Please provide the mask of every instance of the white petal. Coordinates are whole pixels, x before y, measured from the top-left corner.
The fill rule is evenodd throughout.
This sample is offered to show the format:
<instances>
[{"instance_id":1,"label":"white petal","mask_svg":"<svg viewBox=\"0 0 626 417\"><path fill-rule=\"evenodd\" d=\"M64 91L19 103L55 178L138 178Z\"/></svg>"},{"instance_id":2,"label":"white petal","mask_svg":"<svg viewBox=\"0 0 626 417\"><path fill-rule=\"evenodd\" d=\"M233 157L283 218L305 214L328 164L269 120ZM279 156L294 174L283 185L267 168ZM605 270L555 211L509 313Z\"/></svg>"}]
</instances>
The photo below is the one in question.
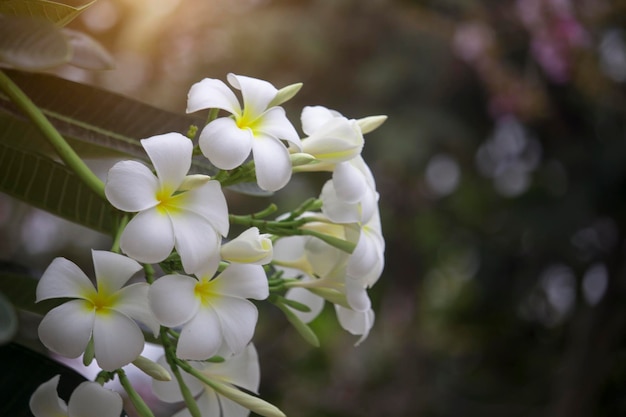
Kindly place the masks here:
<instances>
[{"instance_id":1,"label":"white petal","mask_svg":"<svg viewBox=\"0 0 626 417\"><path fill-rule=\"evenodd\" d=\"M99 366L104 370L111 371L126 365L136 359L142 352L144 345L144 338L140 329L136 323L126 316L114 310L107 310L109 311L97 313L95 318L93 334L95 357Z\"/></svg>"},{"instance_id":2,"label":"white petal","mask_svg":"<svg viewBox=\"0 0 626 417\"><path fill-rule=\"evenodd\" d=\"M139 321L150 329L155 337L159 334L159 324L149 306L148 299L148 291L151 286L146 283L136 283L123 288L117 294L118 298L114 309L120 312L135 320Z\"/></svg>"},{"instance_id":3,"label":"white petal","mask_svg":"<svg viewBox=\"0 0 626 417\"><path fill-rule=\"evenodd\" d=\"M333 174L332 181L338 198L347 203L356 203L364 196L367 191L367 184L365 178L361 172L349 162L344 162L336 165Z\"/></svg>"},{"instance_id":4,"label":"white petal","mask_svg":"<svg viewBox=\"0 0 626 417\"><path fill-rule=\"evenodd\" d=\"M248 300L232 297L221 297L220 299L213 302L212 306L217 314L221 327L224 341L232 353L239 354L252 339L258 318L258 311L255 305Z\"/></svg>"},{"instance_id":5,"label":"white petal","mask_svg":"<svg viewBox=\"0 0 626 417\"><path fill-rule=\"evenodd\" d=\"M92 255L98 290L99 292L112 293L118 290L137 272L142 269L142 266L134 260L119 254L107 251L92 250Z\"/></svg>"},{"instance_id":6,"label":"white petal","mask_svg":"<svg viewBox=\"0 0 626 417\"><path fill-rule=\"evenodd\" d=\"M368 335L374 323L374 313L371 309L365 312L358 312L335 305L335 308L338 319L341 326L350 333L354 335L361 335L361 338L354 344L356 346L363 342Z\"/></svg>"},{"instance_id":7,"label":"white petal","mask_svg":"<svg viewBox=\"0 0 626 417\"><path fill-rule=\"evenodd\" d=\"M260 371L258 355L254 346L251 342L241 353L233 356L221 363L214 363L208 364L205 373L219 375L223 377L226 382L233 384L252 392L257 393L260 381Z\"/></svg>"},{"instance_id":8,"label":"white petal","mask_svg":"<svg viewBox=\"0 0 626 417\"><path fill-rule=\"evenodd\" d=\"M229 229L229 223L227 203L219 181L210 181L204 185L180 195L180 202L184 209L198 214L207 219L214 229L223 236L227 236Z\"/></svg>"},{"instance_id":9,"label":"white petal","mask_svg":"<svg viewBox=\"0 0 626 417\"><path fill-rule=\"evenodd\" d=\"M52 378L38 387L31 396L29 402L29 406L31 411L35 417L57 417L67 415L67 407L64 401L58 397L57 386L59 381L60 375L57 375Z\"/></svg>"},{"instance_id":10,"label":"white petal","mask_svg":"<svg viewBox=\"0 0 626 417\"><path fill-rule=\"evenodd\" d=\"M205 360L213 356L217 353L223 342L223 338L216 312L210 307L203 307L198 310L196 315L182 328L177 346L177 356L182 359L195 360Z\"/></svg>"},{"instance_id":11,"label":"white petal","mask_svg":"<svg viewBox=\"0 0 626 417\"><path fill-rule=\"evenodd\" d=\"M235 121L231 118L224 117L216 119L209 123L202 131L199 138L199 146L204 156L208 158L210 162L220 169L233 169L241 165L246 159L250 153L253 139L253 134L251 130L246 128L242 129L238 127Z\"/></svg>"},{"instance_id":12,"label":"white petal","mask_svg":"<svg viewBox=\"0 0 626 417\"><path fill-rule=\"evenodd\" d=\"M232 240L222 245L220 251L222 258L227 261L239 263L244 263L262 265L269 263L272 259L273 253L273 248L272 241L265 235L261 236L257 227L251 227Z\"/></svg>"},{"instance_id":13,"label":"white petal","mask_svg":"<svg viewBox=\"0 0 626 417\"><path fill-rule=\"evenodd\" d=\"M39 326L38 332L40 339L45 346L52 351L66 357L73 358L78 357L85 349L91 337L93 328L95 315L93 311L93 307L88 302L81 300L71 300L53 309L44 317Z\"/></svg>"},{"instance_id":14,"label":"white petal","mask_svg":"<svg viewBox=\"0 0 626 417\"><path fill-rule=\"evenodd\" d=\"M154 206L158 203L156 196L159 186L159 181L149 168L137 161L122 161L117 163L109 170L105 186L105 194L110 203L115 207L123 211L130 212L138 212Z\"/></svg>"},{"instance_id":15,"label":"white petal","mask_svg":"<svg viewBox=\"0 0 626 417\"><path fill-rule=\"evenodd\" d=\"M250 298L260 300L266 299L269 295L269 291L267 277L261 265L247 264L230 264L214 281L215 289L221 294L233 297Z\"/></svg>"},{"instance_id":16,"label":"white petal","mask_svg":"<svg viewBox=\"0 0 626 417\"><path fill-rule=\"evenodd\" d=\"M332 111L322 106L307 106L303 108L301 115L301 120L302 128L305 134L310 135L322 127L336 116Z\"/></svg>"},{"instance_id":17,"label":"white petal","mask_svg":"<svg viewBox=\"0 0 626 417\"><path fill-rule=\"evenodd\" d=\"M335 223L354 223L359 222L361 218L361 214L358 203L348 203L338 198L332 180L328 180L322 188L320 198L322 201L322 213Z\"/></svg>"},{"instance_id":18,"label":"white petal","mask_svg":"<svg viewBox=\"0 0 626 417\"><path fill-rule=\"evenodd\" d=\"M169 216L160 212L156 209L150 209L139 213L129 222L121 236L120 245L122 251L132 258L144 263L156 263L162 261L169 256L174 246L175 240L173 228Z\"/></svg>"},{"instance_id":19,"label":"white petal","mask_svg":"<svg viewBox=\"0 0 626 417\"><path fill-rule=\"evenodd\" d=\"M289 181L291 177L291 164L288 151L282 143L277 139L271 137L259 136L254 139L252 148L255 165L255 169L258 185L263 189L267 191L276 191L284 187Z\"/></svg>"},{"instance_id":20,"label":"white petal","mask_svg":"<svg viewBox=\"0 0 626 417\"><path fill-rule=\"evenodd\" d=\"M361 223L367 223L371 221L373 216L378 216L378 206L379 194L374 190L368 187L363 197L360 202L361 214Z\"/></svg>"},{"instance_id":21,"label":"white petal","mask_svg":"<svg viewBox=\"0 0 626 417\"><path fill-rule=\"evenodd\" d=\"M223 396L219 396L219 400L222 412L221 416L226 417L245 417L249 416L250 410L231 400Z\"/></svg>"},{"instance_id":22,"label":"white petal","mask_svg":"<svg viewBox=\"0 0 626 417\"><path fill-rule=\"evenodd\" d=\"M172 327L180 326L190 320L198 312L199 302L194 293L195 286L198 282L196 279L182 275L166 275L156 280L150 287L148 293L149 305L155 316L158 321L165 326Z\"/></svg>"},{"instance_id":23,"label":"white petal","mask_svg":"<svg viewBox=\"0 0 626 417\"><path fill-rule=\"evenodd\" d=\"M359 155L349 162L354 166L361 172L365 179L369 187L374 190L376 189L375 179L369 167L361 155Z\"/></svg>"},{"instance_id":24,"label":"white petal","mask_svg":"<svg viewBox=\"0 0 626 417\"><path fill-rule=\"evenodd\" d=\"M227 85L220 80L205 78L192 86L188 94L187 113L190 113L205 109L214 108L226 110L232 114L241 114L241 108L237 98Z\"/></svg>"},{"instance_id":25,"label":"white petal","mask_svg":"<svg viewBox=\"0 0 626 417\"><path fill-rule=\"evenodd\" d=\"M122 399L118 393L105 388L95 382L87 381L82 383L75 389L70 398L68 405L69 417L120 417L123 407Z\"/></svg>"},{"instance_id":26,"label":"white petal","mask_svg":"<svg viewBox=\"0 0 626 417\"><path fill-rule=\"evenodd\" d=\"M364 312L371 309L371 302L367 293L367 292L362 283L349 277L345 278L346 295L347 301L350 307L355 311L360 312Z\"/></svg>"},{"instance_id":27,"label":"white petal","mask_svg":"<svg viewBox=\"0 0 626 417\"><path fill-rule=\"evenodd\" d=\"M266 81L245 76L237 75L230 73L227 77L230 84L234 87L241 90L243 98L243 103L244 111L252 115L259 115L267 109L268 105L274 98L278 91L272 84Z\"/></svg>"},{"instance_id":28,"label":"white petal","mask_svg":"<svg viewBox=\"0 0 626 417\"><path fill-rule=\"evenodd\" d=\"M212 226L206 219L195 213L185 211L171 216L171 220L173 224L175 237L175 247L180 256L184 270L188 273L194 273L199 271L206 267L219 253L219 249L220 237Z\"/></svg>"},{"instance_id":29,"label":"white petal","mask_svg":"<svg viewBox=\"0 0 626 417\"><path fill-rule=\"evenodd\" d=\"M161 185L173 193L180 185L183 181L191 166L191 162L193 147L191 140L178 133L166 133L168 134L159 135L146 139L141 140L141 143L153 164Z\"/></svg>"},{"instance_id":30,"label":"white petal","mask_svg":"<svg viewBox=\"0 0 626 417\"><path fill-rule=\"evenodd\" d=\"M272 107L261 116L261 122L255 131L275 138L287 140L297 147L298 150L301 150L301 142L297 132L286 116L285 111L282 107Z\"/></svg>"},{"instance_id":31,"label":"white petal","mask_svg":"<svg viewBox=\"0 0 626 417\"><path fill-rule=\"evenodd\" d=\"M354 279L359 281L363 285L371 286L377 281L381 274L384 266L384 253L381 247L380 237L375 233L363 230L355 249L348 261L347 274Z\"/></svg>"},{"instance_id":32,"label":"white petal","mask_svg":"<svg viewBox=\"0 0 626 417\"><path fill-rule=\"evenodd\" d=\"M349 121L345 118L335 118L313 134L302 141L302 152L315 156L318 159L328 162L337 163L347 161L360 154L364 141L363 136L354 121Z\"/></svg>"},{"instance_id":33,"label":"white petal","mask_svg":"<svg viewBox=\"0 0 626 417\"><path fill-rule=\"evenodd\" d=\"M211 389L207 388L206 390L197 400L198 407L200 408L201 417L213 417L218 416L225 417L229 417L231 416L222 415L220 409L220 401L217 394Z\"/></svg>"},{"instance_id":34,"label":"white petal","mask_svg":"<svg viewBox=\"0 0 626 417\"><path fill-rule=\"evenodd\" d=\"M290 308L296 316L305 323L309 323L315 319L320 314L323 309L325 301L322 297L318 296L303 288L299 288L295 287L288 290L285 296L288 299L296 301L308 306L311 310L310 312L304 312Z\"/></svg>"},{"instance_id":35,"label":"white petal","mask_svg":"<svg viewBox=\"0 0 626 417\"><path fill-rule=\"evenodd\" d=\"M304 255L305 245L308 239L306 236L289 236L287 237L282 237L275 242L273 246L274 248L274 258L283 261L295 261Z\"/></svg>"},{"instance_id":36,"label":"white petal","mask_svg":"<svg viewBox=\"0 0 626 417\"><path fill-rule=\"evenodd\" d=\"M59 257L54 259L44 272L37 286L36 293L36 302L47 299L54 298L83 298L88 294L94 293L95 289L91 281L76 264L64 258Z\"/></svg>"}]
</instances>

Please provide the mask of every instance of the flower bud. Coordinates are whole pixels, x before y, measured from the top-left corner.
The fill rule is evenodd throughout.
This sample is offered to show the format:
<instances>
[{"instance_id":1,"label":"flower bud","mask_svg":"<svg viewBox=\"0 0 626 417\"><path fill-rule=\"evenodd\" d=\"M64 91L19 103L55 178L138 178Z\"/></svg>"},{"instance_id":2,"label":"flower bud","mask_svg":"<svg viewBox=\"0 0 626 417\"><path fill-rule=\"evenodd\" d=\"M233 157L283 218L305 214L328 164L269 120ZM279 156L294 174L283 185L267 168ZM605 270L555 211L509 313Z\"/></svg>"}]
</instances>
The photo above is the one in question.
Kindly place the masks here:
<instances>
[{"instance_id":1,"label":"flower bud","mask_svg":"<svg viewBox=\"0 0 626 417\"><path fill-rule=\"evenodd\" d=\"M275 406L259 398L246 393L229 384L210 379L203 379L203 382L211 387L219 394L235 402L257 414L267 417L286 417L284 413Z\"/></svg>"},{"instance_id":2,"label":"flower bud","mask_svg":"<svg viewBox=\"0 0 626 417\"><path fill-rule=\"evenodd\" d=\"M371 116L363 118L357 120L357 123L361 130L362 134L368 133L376 129L382 125L387 119L387 115L380 115L376 116Z\"/></svg>"},{"instance_id":3,"label":"flower bud","mask_svg":"<svg viewBox=\"0 0 626 417\"><path fill-rule=\"evenodd\" d=\"M187 175L184 179L182 183L179 187L177 191L188 191L194 189L203 185L208 182L212 178L208 176L200 174L194 174L192 175Z\"/></svg>"},{"instance_id":4,"label":"flower bud","mask_svg":"<svg viewBox=\"0 0 626 417\"><path fill-rule=\"evenodd\" d=\"M261 265L267 264L272 260L273 254L273 245L267 234L260 234L258 228L252 227L234 239L221 246L221 255L224 260L237 263L241 263Z\"/></svg>"},{"instance_id":5,"label":"flower bud","mask_svg":"<svg viewBox=\"0 0 626 417\"><path fill-rule=\"evenodd\" d=\"M278 91L274 99L269 103L267 107L278 106L284 103L294 97L298 93L301 88L303 84L301 83L295 83L282 88Z\"/></svg>"},{"instance_id":6,"label":"flower bud","mask_svg":"<svg viewBox=\"0 0 626 417\"><path fill-rule=\"evenodd\" d=\"M170 373L163 367L157 363L149 359L142 356L140 356L132 362L135 366L148 375L154 379L160 381L170 381L171 377Z\"/></svg>"}]
</instances>

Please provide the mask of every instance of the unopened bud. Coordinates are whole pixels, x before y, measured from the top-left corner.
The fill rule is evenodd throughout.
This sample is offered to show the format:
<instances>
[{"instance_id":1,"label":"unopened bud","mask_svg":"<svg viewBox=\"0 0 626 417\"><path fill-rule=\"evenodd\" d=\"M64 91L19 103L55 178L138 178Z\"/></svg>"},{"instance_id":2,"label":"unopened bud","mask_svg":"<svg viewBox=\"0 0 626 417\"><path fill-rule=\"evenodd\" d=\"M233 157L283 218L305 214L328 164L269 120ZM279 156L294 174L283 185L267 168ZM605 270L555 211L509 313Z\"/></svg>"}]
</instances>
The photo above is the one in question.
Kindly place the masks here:
<instances>
[{"instance_id":1,"label":"unopened bud","mask_svg":"<svg viewBox=\"0 0 626 417\"><path fill-rule=\"evenodd\" d=\"M171 381L171 376L169 372L162 366L155 362L149 359L142 356L140 356L132 362L135 366L148 375L154 379L160 381Z\"/></svg>"},{"instance_id":2,"label":"unopened bud","mask_svg":"<svg viewBox=\"0 0 626 417\"><path fill-rule=\"evenodd\" d=\"M387 119L387 115L378 115L376 116L371 116L363 118L357 120L357 123L360 128L362 133L365 134L370 132L376 129L382 125Z\"/></svg>"},{"instance_id":3,"label":"unopened bud","mask_svg":"<svg viewBox=\"0 0 626 417\"><path fill-rule=\"evenodd\" d=\"M282 104L294 97L299 91L303 85L302 83L295 83L282 88L278 91L274 99L269 103L268 107L277 106Z\"/></svg>"},{"instance_id":4,"label":"unopened bud","mask_svg":"<svg viewBox=\"0 0 626 417\"><path fill-rule=\"evenodd\" d=\"M180 186L177 191L181 192L184 191L188 191L199 187L210 181L211 177L206 175L198 174L191 175L187 175Z\"/></svg>"},{"instance_id":5,"label":"unopened bud","mask_svg":"<svg viewBox=\"0 0 626 417\"><path fill-rule=\"evenodd\" d=\"M279 408L259 398L246 393L229 384L224 383L214 380L204 379L203 381L212 388L219 394L235 402L259 415L267 417L287 417Z\"/></svg>"}]
</instances>

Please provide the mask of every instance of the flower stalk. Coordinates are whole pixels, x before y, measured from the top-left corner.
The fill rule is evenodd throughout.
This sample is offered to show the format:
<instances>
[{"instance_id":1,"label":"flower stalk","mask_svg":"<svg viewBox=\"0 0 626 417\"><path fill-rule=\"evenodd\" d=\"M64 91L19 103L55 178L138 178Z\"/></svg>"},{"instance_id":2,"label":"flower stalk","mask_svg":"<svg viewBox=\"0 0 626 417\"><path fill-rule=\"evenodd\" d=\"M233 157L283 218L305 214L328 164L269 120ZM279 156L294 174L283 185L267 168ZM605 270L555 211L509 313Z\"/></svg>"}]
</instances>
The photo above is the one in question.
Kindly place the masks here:
<instances>
[{"instance_id":1,"label":"flower stalk","mask_svg":"<svg viewBox=\"0 0 626 417\"><path fill-rule=\"evenodd\" d=\"M68 167L91 189L102 199L106 199L104 192L104 184L87 166L50 122L43 113L32 101L4 72L0 70L0 91L4 92L9 98L34 124L53 147L59 156Z\"/></svg>"}]
</instances>

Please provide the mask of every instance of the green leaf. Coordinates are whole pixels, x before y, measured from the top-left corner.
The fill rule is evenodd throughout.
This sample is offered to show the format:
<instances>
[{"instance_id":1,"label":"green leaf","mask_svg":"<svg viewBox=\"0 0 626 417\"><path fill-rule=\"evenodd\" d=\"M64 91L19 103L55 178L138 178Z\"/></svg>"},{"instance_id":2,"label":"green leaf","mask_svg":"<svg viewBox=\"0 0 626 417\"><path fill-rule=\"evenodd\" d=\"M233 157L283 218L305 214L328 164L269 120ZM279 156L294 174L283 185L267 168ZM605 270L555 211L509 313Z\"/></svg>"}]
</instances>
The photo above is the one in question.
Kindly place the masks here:
<instances>
[{"instance_id":1,"label":"green leaf","mask_svg":"<svg viewBox=\"0 0 626 417\"><path fill-rule=\"evenodd\" d=\"M0 14L15 16L40 17L61 27L66 25L97 0L67 0L63 3L43 0L0 0Z\"/></svg>"},{"instance_id":2,"label":"green leaf","mask_svg":"<svg viewBox=\"0 0 626 417\"><path fill-rule=\"evenodd\" d=\"M188 115L169 112L113 93L48 75L27 73L16 71L6 71L7 75L19 86L44 113L55 127L59 131L82 158L127 157L150 161L140 143L140 139L170 132L186 133L191 125L204 126L204 118L199 115ZM18 136L0 138L9 142L10 146L22 149L35 150L42 154L51 156L55 153L42 136L30 137ZM193 159L191 173L214 175L218 170L202 155ZM26 120L19 110L6 98L0 95L0 113L5 112L18 119Z\"/></svg>"},{"instance_id":3,"label":"green leaf","mask_svg":"<svg viewBox=\"0 0 626 417\"><path fill-rule=\"evenodd\" d=\"M113 208L90 189L67 167L48 158L31 152L10 147L2 140L5 136L18 134L37 135L38 131L27 123L11 119L0 113L0 126L4 126L0 133L0 191L4 192L27 203L63 218L104 233L112 234L116 221Z\"/></svg>"},{"instance_id":4,"label":"green leaf","mask_svg":"<svg viewBox=\"0 0 626 417\"><path fill-rule=\"evenodd\" d=\"M54 24L43 19L25 16L8 16L0 14L0 66L33 71L51 68L65 63L71 58L71 48L65 35Z\"/></svg>"}]
</instances>

